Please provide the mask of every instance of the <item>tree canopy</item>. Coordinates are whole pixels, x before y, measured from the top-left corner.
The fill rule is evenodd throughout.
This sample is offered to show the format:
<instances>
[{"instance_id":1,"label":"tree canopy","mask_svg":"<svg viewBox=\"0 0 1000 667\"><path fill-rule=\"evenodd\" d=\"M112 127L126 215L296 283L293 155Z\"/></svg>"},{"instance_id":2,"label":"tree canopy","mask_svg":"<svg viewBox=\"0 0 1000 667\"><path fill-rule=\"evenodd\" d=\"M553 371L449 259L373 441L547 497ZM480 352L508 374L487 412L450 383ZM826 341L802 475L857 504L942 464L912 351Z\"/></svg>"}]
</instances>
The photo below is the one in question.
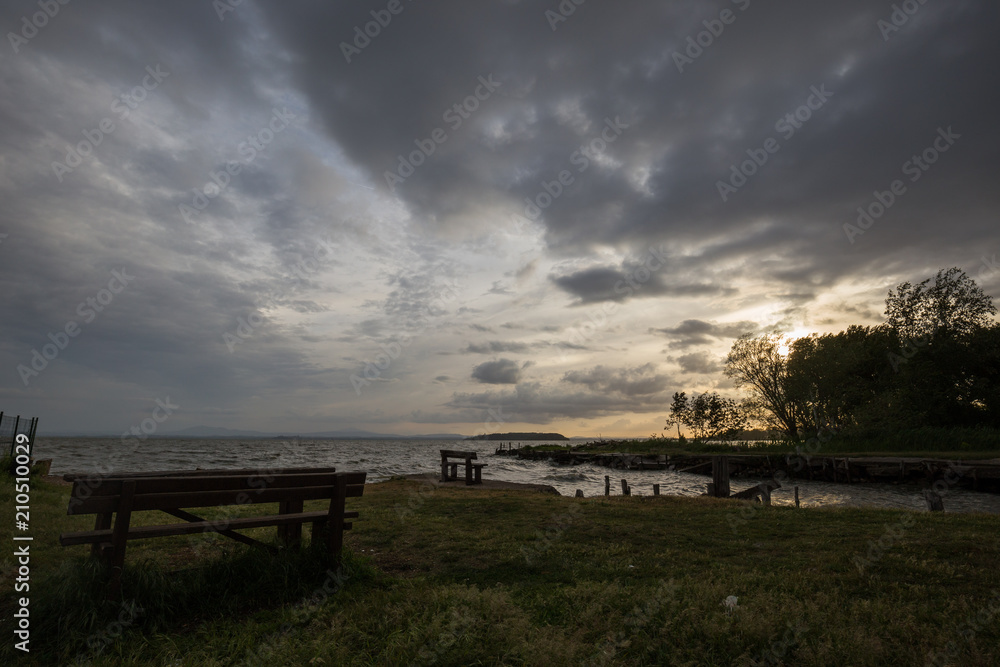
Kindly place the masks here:
<instances>
[{"instance_id":1,"label":"tree canopy","mask_svg":"<svg viewBox=\"0 0 1000 667\"><path fill-rule=\"evenodd\" d=\"M789 341L779 333L745 334L735 341L725 362L725 372L763 414L765 423L793 440L824 427L840 429L882 429L985 426L1000 427L1000 325L992 318L998 313L990 297L960 269L954 267L914 285L905 281L889 292L886 301L886 323L875 326L853 325L836 334L816 334Z\"/></svg>"}]
</instances>

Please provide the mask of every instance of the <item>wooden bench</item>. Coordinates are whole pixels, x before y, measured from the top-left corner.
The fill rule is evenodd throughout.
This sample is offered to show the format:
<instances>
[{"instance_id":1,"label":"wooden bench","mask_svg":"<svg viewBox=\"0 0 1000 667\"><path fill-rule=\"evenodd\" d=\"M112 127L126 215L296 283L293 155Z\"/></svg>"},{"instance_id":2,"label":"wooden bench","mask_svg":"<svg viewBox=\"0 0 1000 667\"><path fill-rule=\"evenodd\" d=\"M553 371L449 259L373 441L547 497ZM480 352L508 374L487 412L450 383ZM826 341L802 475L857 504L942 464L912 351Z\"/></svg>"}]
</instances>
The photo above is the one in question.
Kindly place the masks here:
<instances>
[{"instance_id":1,"label":"wooden bench","mask_svg":"<svg viewBox=\"0 0 1000 667\"><path fill-rule=\"evenodd\" d=\"M333 562L338 561L343 542L343 532L353 526L347 519L358 518L358 513L345 511L345 498L362 496L367 472L336 473L335 468L310 468L279 471L241 470L207 470L117 474L109 476L64 475L64 479L73 483L68 511L70 515L96 514L94 530L60 534L60 545L92 544L92 554L110 562L112 569L110 588L112 596L117 596L128 540L210 532L214 532L241 542L271 549L275 548L234 531L265 526L277 526L279 540L286 546L299 546L303 523L312 523L312 540L326 539ZM279 502L279 514L206 520L183 509L266 503ZM151 526L130 527L132 512L159 510L185 521ZM330 499L329 509L303 512L304 500Z\"/></svg>"},{"instance_id":2,"label":"wooden bench","mask_svg":"<svg viewBox=\"0 0 1000 667\"><path fill-rule=\"evenodd\" d=\"M478 458L476 452L468 452L449 450L440 450L441 458L441 482L455 481L458 479L457 470L459 463L450 461L449 459L460 459L464 461L465 467L465 485L482 484L481 474L482 468L489 464L479 463L471 463Z\"/></svg>"}]
</instances>

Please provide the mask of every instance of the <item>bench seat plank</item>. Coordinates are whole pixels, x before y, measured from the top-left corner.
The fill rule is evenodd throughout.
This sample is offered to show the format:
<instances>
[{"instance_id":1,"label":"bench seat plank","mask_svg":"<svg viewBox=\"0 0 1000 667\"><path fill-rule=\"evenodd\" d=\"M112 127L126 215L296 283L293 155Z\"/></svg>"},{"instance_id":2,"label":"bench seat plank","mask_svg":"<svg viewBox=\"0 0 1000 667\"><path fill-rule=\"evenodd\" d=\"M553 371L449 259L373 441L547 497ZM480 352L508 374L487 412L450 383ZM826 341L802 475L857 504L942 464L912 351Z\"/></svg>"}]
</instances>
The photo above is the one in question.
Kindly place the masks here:
<instances>
[{"instance_id":1,"label":"bench seat plank","mask_svg":"<svg viewBox=\"0 0 1000 667\"><path fill-rule=\"evenodd\" d=\"M286 488L240 489L229 489L210 491L164 493L147 493L144 488L136 494L132 510L139 511L188 507L201 507L266 503L292 499L301 500L312 500L329 498L335 488L335 484L325 484L320 486L311 486ZM119 502L120 495L93 495L82 500L74 493L67 513L72 515L102 513L115 511ZM361 497L363 493L363 484L349 484L347 488L347 497Z\"/></svg>"},{"instance_id":2,"label":"bench seat plank","mask_svg":"<svg viewBox=\"0 0 1000 667\"><path fill-rule=\"evenodd\" d=\"M104 481L111 480L146 478L156 477L179 478L225 476L250 476L265 477L271 474L277 475L292 474L311 474L336 472L336 467L318 467L314 468L296 468L290 473L286 473L279 470L273 471L258 469L203 469L176 471L158 471L113 473L106 475L79 473L69 473L62 475L65 481L72 482L98 478Z\"/></svg>"},{"instance_id":3,"label":"bench seat plank","mask_svg":"<svg viewBox=\"0 0 1000 667\"><path fill-rule=\"evenodd\" d=\"M172 536L205 532L220 532L224 530L243 529L327 520L329 515L327 510L314 511L264 517L253 517L158 525L131 527L127 533L127 540ZM61 534L59 539L61 546L67 546L105 542L112 536L113 529L105 529ZM359 518L359 512L344 512L344 519ZM345 524L344 529L350 529L350 524Z\"/></svg>"}]
</instances>

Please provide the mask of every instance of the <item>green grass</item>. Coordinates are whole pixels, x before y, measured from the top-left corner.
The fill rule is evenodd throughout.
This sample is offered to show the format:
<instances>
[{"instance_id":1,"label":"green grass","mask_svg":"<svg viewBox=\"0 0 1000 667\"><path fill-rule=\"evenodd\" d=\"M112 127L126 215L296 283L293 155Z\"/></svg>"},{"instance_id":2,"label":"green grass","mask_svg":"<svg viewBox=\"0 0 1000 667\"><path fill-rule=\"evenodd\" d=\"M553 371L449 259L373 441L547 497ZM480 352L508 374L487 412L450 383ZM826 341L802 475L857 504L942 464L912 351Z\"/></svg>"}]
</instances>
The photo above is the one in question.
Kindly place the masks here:
<instances>
[{"instance_id":1,"label":"green grass","mask_svg":"<svg viewBox=\"0 0 1000 667\"><path fill-rule=\"evenodd\" d=\"M368 485L364 496L349 503L362 514L347 536L346 579L337 593L302 603L327 580L322 552L306 550L274 556L198 536L139 541L130 545L123 588L142 614L103 600L102 573L88 561L86 547L59 548L58 532L90 528L88 518L65 516L69 488L43 484L32 490L32 653L23 664L68 664L81 653L95 665L414 665L749 665L753 664L842 665L924 664L927 654L953 645L950 665L993 665L1000 638L1000 517L860 509L757 508L731 500L661 497L575 499L528 492L457 488L431 489L405 480ZM727 613L722 600L738 595L738 608ZM5 480L0 498L10 508L10 485ZM4 579L12 574L13 560L3 555ZM984 612L970 636L967 619ZM13 653L8 632L0 660ZM3 599L3 617L10 619L11 596ZM251 533L264 539L274 528ZM120 635L112 623L123 616ZM102 650L87 652L88 640Z\"/></svg>"}]
</instances>

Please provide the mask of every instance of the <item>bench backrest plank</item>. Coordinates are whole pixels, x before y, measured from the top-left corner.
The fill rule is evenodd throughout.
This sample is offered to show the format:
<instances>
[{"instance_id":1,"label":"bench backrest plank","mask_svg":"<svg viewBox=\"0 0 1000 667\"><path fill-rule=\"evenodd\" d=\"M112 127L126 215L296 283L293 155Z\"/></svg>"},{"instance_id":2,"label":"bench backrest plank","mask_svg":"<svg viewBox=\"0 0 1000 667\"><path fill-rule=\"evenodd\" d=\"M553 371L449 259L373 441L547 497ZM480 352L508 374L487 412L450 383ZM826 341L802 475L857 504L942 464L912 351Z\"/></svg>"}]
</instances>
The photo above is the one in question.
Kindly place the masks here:
<instances>
[{"instance_id":1,"label":"bench backrest plank","mask_svg":"<svg viewBox=\"0 0 1000 667\"><path fill-rule=\"evenodd\" d=\"M197 491L236 490L256 491L267 488L282 488L298 486L313 486L333 483L336 474L332 471L319 473L281 473L242 475L228 475L189 477L158 476L154 477L132 478L141 493ZM122 486L129 478L108 477L92 482L80 479L74 482L74 497L83 497L99 495L117 495L121 493Z\"/></svg>"},{"instance_id":2,"label":"bench backrest plank","mask_svg":"<svg viewBox=\"0 0 1000 667\"><path fill-rule=\"evenodd\" d=\"M468 452L453 450L440 450L442 459L449 458L456 458L477 460L477 456L476 452Z\"/></svg>"},{"instance_id":3,"label":"bench backrest plank","mask_svg":"<svg viewBox=\"0 0 1000 667\"><path fill-rule=\"evenodd\" d=\"M330 473L298 475L300 474L273 475L274 479L261 487L264 477L257 479L255 487L247 485L250 478L226 476L220 478L182 479L158 478L123 480L107 480L96 489L92 489L83 482L75 482L68 510L70 515L107 513L116 511L120 503L123 485L134 486L132 501L133 511L266 503L291 500L329 499L336 492L335 474ZM346 484L345 497L362 497L366 473L341 473ZM177 491L178 485L188 490Z\"/></svg>"},{"instance_id":4,"label":"bench backrest plank","mask_svg":"<svg viewBox=\"0 0 1000 667\"><path fill-rule=\"evenodd\" d=\"M126 479L156 477L176 477L183 478L209 476L263 476L281 474L285 474L281 468L273 470L256 468L252 469L205 469L137 472L130 472L106 474L70 473L63 475L63 480L71 482L82 481L97 478L104 480ZM336 472L336 467L317 467L313 468L297 468L289 470L287 474L300 474L329 473Z\"/></svg>"}]
</instances>

